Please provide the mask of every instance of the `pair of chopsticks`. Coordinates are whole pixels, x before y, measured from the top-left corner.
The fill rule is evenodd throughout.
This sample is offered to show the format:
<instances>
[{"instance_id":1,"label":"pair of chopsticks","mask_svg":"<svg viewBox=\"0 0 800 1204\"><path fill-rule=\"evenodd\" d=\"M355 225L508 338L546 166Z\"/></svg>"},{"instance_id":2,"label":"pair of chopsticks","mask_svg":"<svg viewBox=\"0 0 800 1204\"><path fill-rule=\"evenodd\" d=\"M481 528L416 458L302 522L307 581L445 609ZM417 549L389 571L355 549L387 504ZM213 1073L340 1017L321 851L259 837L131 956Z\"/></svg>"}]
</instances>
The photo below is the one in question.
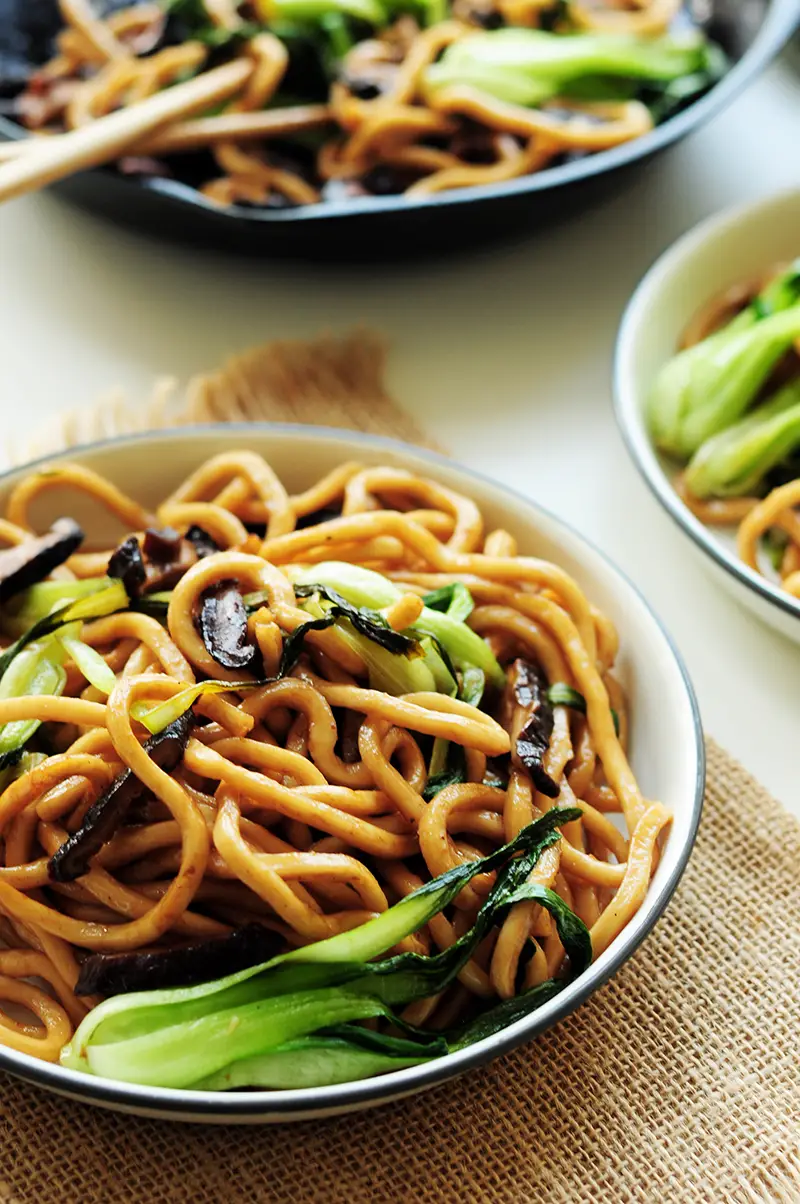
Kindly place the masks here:
<instances>
[{"instance_id":1,"label":"pair of chopsticks","mask_svg":"<svg viewBox=\"0 0 800 1204\"><path fill-rule=\"evenodd\" d=\"M43 187L82 170L112 161L179 119L191 116L229 98L243 88L255 68L252 61L239 58L64 134L33 139L14 145L15 151L5 162L0 163L0 203Z\"/></svg>"}]
</instances>

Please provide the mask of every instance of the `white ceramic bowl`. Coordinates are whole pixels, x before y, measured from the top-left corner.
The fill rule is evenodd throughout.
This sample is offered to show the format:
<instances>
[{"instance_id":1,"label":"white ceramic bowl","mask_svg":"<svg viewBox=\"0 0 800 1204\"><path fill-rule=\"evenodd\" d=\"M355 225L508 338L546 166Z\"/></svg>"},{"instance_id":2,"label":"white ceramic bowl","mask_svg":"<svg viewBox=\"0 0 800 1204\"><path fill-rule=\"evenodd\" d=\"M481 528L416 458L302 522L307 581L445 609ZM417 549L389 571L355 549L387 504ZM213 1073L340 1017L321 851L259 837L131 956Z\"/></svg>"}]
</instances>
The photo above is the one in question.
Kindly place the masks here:
<instances>
[{"instance_id":1,"label":"white ceramic bowl","mask_svg":"<svg viewBox=\"0 0 800 1204\"><path fill-rule=\"evenodd\" d=\"M392 464L430 476L475 498L491 526L503 526L518 538L521 552L550 558L574 575L591 599L613 618L621 635L620 675L629 693L632 724L630 757L646 797L661 799L675 815L664 852L644 903L624 931L588 970L536 1013L468 1049L422 1066L362 1082L320 1089L222 1094L150 1088L103 1080L39 1062L23 1054L0 1048L0 1068L74 1098L136 1113L208 1122L282 1121L323 1117L396 1099L442 1082L521 1044L566 1015L603 983L633 952L667 905L688 859L700 816L704 778L704 750L697 706L687 674L668 635L635 587L581 536L525 498L442 457L389 440L320 428L251 424L186 429L125 438L94 445L60 458L78 461L105 474L144 503L156 503L203 460L215 453L245 446L265 456L292 492L303 489L339 463L355 458L367 464ZM99 537L103 519L87 507L84 511L52 492L33 517L36 521L71 512L85 524L89 536ZM30 468L0 477L0 508L10 489Z\"/></svg>"},{"instance_id":2,"label":"white ceramic bowl","mask_svg":"<svg viewBox=\"0 0 800 1204\"><path fill-rule=\"evenodd\" d=\"M756 275L770 264L800 256L800 188L716 215L689 232L659 258L641 282L627 306L618 335L614 371L615 404L618 422L632 458L659 501L692 541L718 580L743 604L771 626L800 643L800 602L742 563L735 551L735 539L720 528L705 527L690 511L675 492L670 481L677 467L654 450L645 423L645 399L660 367L674 354L680 335L694 312L706 301L732 283Z\"/></svg>"}]
</instances>

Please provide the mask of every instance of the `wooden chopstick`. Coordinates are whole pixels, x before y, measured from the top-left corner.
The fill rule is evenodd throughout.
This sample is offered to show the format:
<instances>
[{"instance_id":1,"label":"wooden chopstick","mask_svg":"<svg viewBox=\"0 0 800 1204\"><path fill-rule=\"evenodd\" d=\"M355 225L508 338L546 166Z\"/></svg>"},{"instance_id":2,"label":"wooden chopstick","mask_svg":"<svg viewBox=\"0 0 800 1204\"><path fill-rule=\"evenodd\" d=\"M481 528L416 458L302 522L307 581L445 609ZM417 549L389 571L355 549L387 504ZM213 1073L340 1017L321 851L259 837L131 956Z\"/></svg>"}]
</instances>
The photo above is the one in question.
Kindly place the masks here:
<instances>
[{"instance_id":1,"label":"wooden chopstick","mask_svg":"<svg viewBox=\"0 0 800 1204\"><path fill-rule=\"evenodd\" d=\"M25 143L26 153L17 155L0 166L0 202L22 195L82 170L113 160L163 126L225 100L243 87L254 69L253 61L237 59L62 135L32 140Z\"/></svg>"},{"instance_id":2,"label":"wooden chopstick","mask_svg":"<svg viewBox=\"0 0 800 1204\"><path fill-rule=\"evenodd\" d=\"M201 149L220 141L247 141L294 133L317 128L333 120L329 106L322 104L307 104L262 111L227 113L216 116L177 121L125 149L140 155L156 156L181 153ZM42 137L36 136L0 144L0 163L17 159L33 152L45 139L58 142L69 135L63 134L49 134Z\"/></svg>"}]
</instances>

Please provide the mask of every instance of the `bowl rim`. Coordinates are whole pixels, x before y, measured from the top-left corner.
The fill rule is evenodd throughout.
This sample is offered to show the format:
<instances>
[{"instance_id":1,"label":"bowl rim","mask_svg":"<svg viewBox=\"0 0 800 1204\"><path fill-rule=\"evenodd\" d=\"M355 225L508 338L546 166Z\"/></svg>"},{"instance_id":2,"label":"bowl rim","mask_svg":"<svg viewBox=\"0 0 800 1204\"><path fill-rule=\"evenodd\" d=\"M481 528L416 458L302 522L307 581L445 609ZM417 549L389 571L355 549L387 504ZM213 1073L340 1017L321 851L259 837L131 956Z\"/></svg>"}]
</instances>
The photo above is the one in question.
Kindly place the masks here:
<instances>
[{"instance_id":1,"label":"bowl rim","mask_svg":"<svg viewBox=\"0 0 800 1204\"><path fill-rule=\"evenodd\" d=\"M196 207L221 227L240 224L278 225L362 217L377 217L382 213L434 209L546 191L590 179L638 161L674 143L724 108L777 54L800 22L797 0L770 0L761 26L751 44L732 67L705 95L642 137L558 167L503 182L446 191L411 200L400 194L383 197L358 198L348 201L325 201L318 204L274 211L236 206L219 208L192 187L174 180L117 176L117 183L154 194L176 210L186 205ZM19 140L29 137L26 130L8 117L0 116L0 138ZM103 172L102 167L83 174L99 177Z\"/></svg>"},{"instance_id":2,"label":"bowl rim","mask_svg":"<svg viewBox=\"0 0 800 1204\"><path fill-rule=\"evenodd\" d=\"M637 343L639 315L701 247L741 225L766 217L773 210L793 201L800 203L800 184L739 205L729 207L705 219L678 238L657 258L642 278L627 303L618 330L613 359L613 392L615 416L620 433L633 463L655 497L685 535L721 569L747 590L793 619L800 619L800 602L744 563L734 551L728 550L692 512L670 483L648 434L644 417L644 400L634 384L632 363Z\"/></svg>"},{"instance_id":3,"label":"bowl rim","mask_svg":"<svg viewBox=\"0 0 800 1204\"><path fill-rule=\"evenodd\" d=\"M582 975L532 1014L465 1049L421 1065L364 1080L321 1088L220 1093L145 1086L92 1077L0 1046L0 1069L63 1095L120 1110L171 1119L213 1123L273 1121L319 1117L384 1103L434 1087L515 1049L569 1015L617 972L648 936L670 902L685 869L695 841L703 807L706 755L699 709L693 685L679 651L664 624L640 590L606 554L569 523L508 485L442 454L392 438L347 429L297 423L239 422L141 432L91 442L50 454L0 472L0 486L20 474L84 452L131 444L149 445L169 437L260 432L289 437L310 437L333 443L354 443L428 461L433 469L455 470L505 495L517 510L528 511L534 524L539 515L566 532L602 560L613 576L638 599L664 642L685 692L693 738L694 787L687 831L669 876L649 903L650 912L642 928L626 939L624 930L612 945L606 964L592 963Z\"/></svg>"}]
</instances>

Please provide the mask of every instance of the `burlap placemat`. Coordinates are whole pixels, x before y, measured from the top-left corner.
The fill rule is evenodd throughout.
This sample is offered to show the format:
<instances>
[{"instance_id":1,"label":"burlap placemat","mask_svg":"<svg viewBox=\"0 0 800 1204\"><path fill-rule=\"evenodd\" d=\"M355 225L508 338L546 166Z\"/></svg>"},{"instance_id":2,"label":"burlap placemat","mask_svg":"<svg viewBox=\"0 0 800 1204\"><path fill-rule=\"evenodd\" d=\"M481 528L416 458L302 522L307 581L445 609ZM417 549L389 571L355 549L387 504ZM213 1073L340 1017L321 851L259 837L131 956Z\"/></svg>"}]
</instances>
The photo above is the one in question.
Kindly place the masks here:
<instances>
[{"instance_id":1,"label":"burlap placemat","mask_svg":"<svg viewBox=\"0 0 800 1204\"><path fill-rule=\"evenodd\" d=\"M575 1204L795 1204L800 1198L800 826L731 758L710 740L705 812L689 866L668 912L633 959L576 1013L524 1048L433 1092L386 1108L338 1119L273 1129L199 1127L136 1119L61 1100L6 1076L0 1076L0 1199L7 1204L160 1204L261 1204L411 1204L468 1202ZM176 402L162 411L162 420L196 420L198 397L213 395L217 417L224 398L249 398L238 413L285 419L288 381L292 417L421 437L393 408L381 384L381 346L358 342L364 371L355 378L344 370L351 358L332 342L323 345L333 406L329 407L308 347L295 343L236 363L231 371L195 385L191 403ZM70 443L77 433L62 430L52 439Z\"/></svg>"}]
</instances>

